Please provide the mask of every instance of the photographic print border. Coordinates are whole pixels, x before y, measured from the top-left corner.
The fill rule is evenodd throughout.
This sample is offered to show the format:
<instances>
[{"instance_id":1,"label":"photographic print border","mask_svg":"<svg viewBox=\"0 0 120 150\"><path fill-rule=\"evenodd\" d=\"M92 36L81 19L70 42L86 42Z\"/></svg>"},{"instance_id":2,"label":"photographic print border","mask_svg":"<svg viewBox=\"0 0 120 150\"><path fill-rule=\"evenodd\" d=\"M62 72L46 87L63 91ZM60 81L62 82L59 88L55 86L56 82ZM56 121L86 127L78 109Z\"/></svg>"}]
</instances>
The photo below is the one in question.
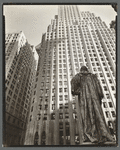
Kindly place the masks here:
<instances>
[{"instance_id":1,"label":"photographic print border","mask_svg":"<svg viewBox=\"0 0 120 150\"><path fill-rule=\"evenodd\" d=\"M66 1L61 2L57 1L58 2L52 1L39 1L35 3L31 1L21 1L13 2L15 1L9 2L5 1L0 3L3 5L11 5L9 4L16 5L26 4L29 5L39 5L43 4L47 5L52 4L52 5L67 4L82 4L86 5L88 4L92 5L95 4L100 5L113 3L117 3L118 7L119 8L120 2L118 1L111 1L113 0L105 1L92 1L88 0L84 2L82 1L68 1L70 2ZM4 65L5 67L5 63L4 56L5 58L4 49L5 48L3 43L5 39L5 33L3 29L4 29L4 20L2 16L1 18L1 29L2 33L1 40L1 47L3 48L0 52L1 60L0 58L1 64L1 81L0 79L1 85L1 111L2 109L1 116L1 124L3 121L4 117L3 110L4 106L3 104L5 96L5 89L4 85L5 77L5 70ZM116 43L116 47L117 45L116 52L116 57L117 61L116 66L116 76L117 74L116 81L117 85L116 91L117 95L116 99L117 105L116 103L117 109L116 108L117 120L117 130L119 127L119 121L120 121L118 116L120 115L120 111L118 109L120 104L119 103L119 95L120 97L119 91L118 93L120 87L119 86L120 81L119 80L120 73L118 67L120 62L119 60L120 52L119 50L120 46L120 42L118 42L120 38L119 24L120 20L119 15L120 10L118 9L117 16L117 26ZM41 146L36 146L40 148L44 147L46 150L49 147L49 149L52 148L56 147L59 148L65 148L65 149L69 148L86 147L86 149L92 147L90 148L94 147L93 145L89 146L82 146L84 145L74 146L70 145L70 146L48 146L50 145L43 146L39 145ZM107 148L114 148L114 146L110 147L111 146L99 146L102 148L106 147ZM119 135L116 137L118 138L117 141L118 141L116 146L118 147L119 143ZM22 147L33 147L33 150L35 146L19 146ZM1 134L2 136L3 128L2 126L1 128ZM1 135L1 146L2 144L2 140L3 140ZM3 12L3 6L2 8L2 14ZM95 148L97 148L96 145ZM3 126L3 124L1 125ZM18 146L17 148L19 148ZM118 134L118 131L117 132Z\"/></svg>"}]
</instances>

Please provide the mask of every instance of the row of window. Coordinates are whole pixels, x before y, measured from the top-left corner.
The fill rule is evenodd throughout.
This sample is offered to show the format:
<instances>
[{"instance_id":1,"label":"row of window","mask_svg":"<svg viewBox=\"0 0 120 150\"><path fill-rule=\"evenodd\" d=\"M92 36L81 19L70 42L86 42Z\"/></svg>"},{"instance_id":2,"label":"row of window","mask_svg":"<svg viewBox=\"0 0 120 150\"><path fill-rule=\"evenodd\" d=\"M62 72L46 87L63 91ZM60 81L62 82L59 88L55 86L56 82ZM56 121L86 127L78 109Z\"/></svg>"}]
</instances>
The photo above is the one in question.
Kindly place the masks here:
<instances>
[{"instance_id":1,"label":"row of window","mask_svg":"<svg viewBox=\"0 0 120 150\"><path fill-rule=\"evenodd\" d=\"M24 128L25 127L25 123L20 121L20 120L17 119L10 116L8 116L7 121L14 124L14 125L18 125L20 127Z\"/></svg>"},{"instance_id":2,"label":"row of window","mask_svg":"<svg viewBox=\"0 0 120 150\"><path fill-rule=\"evenodd\" d=\"M66 140L66 145L70 145L70 137L71 139L70 131L70 127L69 122L65 122L65 135L67 136L64 136L63 126L63 122L60 122L59 125L59 144L62 145L64 144L64 140ZM44 130L41 135L41 140L42 138L41 142L41 145L46 145L46 133ZM39 137L39 135L37 131L35 134L34 144L37 145L38 145ZM80 141L79 138L79 134L75 134L75 139L74 137L75 141L75 144L78 145L79 145ZM113 136L114 130L113 125L111 128L112 122L110 121L108 121L108 123L110 130L110 131Z\"/></svg>"},{"instance_id":3,"label":"row of window","mask_svg":"<svg viewBox=\"0 0 120 150\"><path fill-rule=\"evenodd\" d=\"M107 55L105 53L106 60L108 60ZM112 66L110 64L110 63L108 61L108 65ZM104 59L102 57L102 53L101 55L101 59ZM105 65L105 63L103 62L104 67ZM104 51L104 50L103 48L103 52L107 53ZM101 41L100 44L102 45ZM109 68L112 69L111 67ZM100 51L99 49L98 51ZM107 72L107 74L108 74L108 73Z\"/></svg>"},{"instance_id":4,"label":"row of window","mask_svg":"<svg viewBox=\"0 0 120 150\"><path fill-rule=\"evenodd\" d=\"M69 113L65 112L67 113L62 114L64 113L59 113L59 119L63 119L63 117L64 115L65 119L69 119ZM77 113L75 112L73 112L73 119L77 119ZM55 113L52 113L51 116L51 120L55 120ZM39 114L41 113L37 114L37 120L38 122L41 118L41 114ZM44 114L43 120L47 120L47 114ZM29 121L31 122L32 120L32 116L31 114ZM32 110L33 112L33 108L32 106ZM68 107L67 106L67 108L68 108Z\"/></svg>"},{"instance_id":5,"label":"row of window","mask_svg":"<svg viewBox=\"0 0 120 150\"><path fill-rule=\"evenodd\" d=\"M6 103L6 109L7 111L9 107L9 113L12 114L13 114L13 111L15 115L17 115L16 112L16 108L18 112L19 109L19 113L24 113L23 114L23 121L27 112L26 110L28 107L27 103L26 105L25 103L22 107L22 104L21 106L17 103L15 108L15 104L13 100L11 103L11 104L10 108L8 103ZM24 103L23 101L22 103ZM22 114L18 114L20 115ZM14 106L13 107L13 105L14 105Z\"/></svg>"},{"instance_id":6,"label":"row of window","mask_svg":"<svg viewBox=\"0 0 120 150\"><path fill-rule=\"evenodd\" d=\"M109 111L105 111L105 113L107 118L111 118L110 113ZM111 111L112 117L116 117L115 111Z\"/></svg>"}]
</instances>

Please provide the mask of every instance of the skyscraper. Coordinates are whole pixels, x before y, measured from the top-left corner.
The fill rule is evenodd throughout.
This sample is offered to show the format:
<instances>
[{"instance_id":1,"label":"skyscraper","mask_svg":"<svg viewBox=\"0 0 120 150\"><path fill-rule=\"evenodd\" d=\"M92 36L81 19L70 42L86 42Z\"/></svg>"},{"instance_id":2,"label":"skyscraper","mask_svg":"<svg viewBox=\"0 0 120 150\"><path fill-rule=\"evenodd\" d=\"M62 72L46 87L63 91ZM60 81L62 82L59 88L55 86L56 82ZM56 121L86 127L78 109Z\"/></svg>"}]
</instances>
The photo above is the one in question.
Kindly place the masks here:
<instances>
[{"instance_id":1,"label":"skyscraper","mask_svg":"<svg viewBox=\"0 0 120 150\"><path fill-rule=\"evenodd\" d=\"M36 73L37 61L35 58L35 56L37 53L34 47L30 45L29 45L23 32L18 33L6 34L6 39L5 46L6 44L5 55L5 64L6 62L5 71L5 81L6 85L5 90L5 107L6 105L5 111L4 130L3 134L4 138L3 143L4 146L19 145L23 145L25 136L26 125L29 112L30 103L31 99L31 93L33 88L33 84Z\"/></svg>"},{"instance_id":2,"label":"skyscraper","mask_svg":"<svg viewBox=\"0 0 120 150\"><path fill-rule=\"evenodd\" d=\"M26 133L25 141L25 145L78 145L82 144L81 131L81 124L79 116L78 100L77 96L71 96L71 86L70 82L73 76L78 73L82 65L87 66L90 72L97 74L99 80L102 87L104 93L104 97L102 105L102 109L104 114L105 120L109 128L114 128L114 122L116 118L116 88L115 84L116 84L115 78L116 74L115 70L116 66L115 61L116 58L115 53L116 50L115 45L115 35L113 31L106 26L105 22L102 21L100 17L95 17L94 13L86 12L80 12L77 6L69 5L71 6L66 5L64 6L60 5L58 11L58 15L55 15L55 19L53 19L47 29L47 33L43 34L41 42L36 48L39 55L38 67L37 70L35 86L32 96L31 107Z\"/></svg>"}]
</instances>

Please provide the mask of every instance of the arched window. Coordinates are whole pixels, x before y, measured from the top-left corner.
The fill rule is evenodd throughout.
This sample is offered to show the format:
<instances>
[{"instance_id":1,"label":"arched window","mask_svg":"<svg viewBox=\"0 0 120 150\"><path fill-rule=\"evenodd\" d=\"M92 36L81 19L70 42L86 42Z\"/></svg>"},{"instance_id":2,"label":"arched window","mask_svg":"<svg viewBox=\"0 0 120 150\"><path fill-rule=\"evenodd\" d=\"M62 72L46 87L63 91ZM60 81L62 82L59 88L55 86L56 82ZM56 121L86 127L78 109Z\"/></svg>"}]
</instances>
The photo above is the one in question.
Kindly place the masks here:
<instances>
[{"instance_id":1,"label":"arched window","mask_svg":"<svg viewBox=\"0 0 120 150\"><path fill-rule=\"evenodd\" d=\"M45 131L43 131L41 137L41 145L46 145L46 135Z\"/></svg>"},{"instance_id":2,"label":"arched window","mask_svg":"<svg viewBox=\"0 0 120 150\"><path fill-rule=\"evenodd\" d=\"M34 145L38 145L38 141L39 137L38 132L35 133L34 141Z\"/></svg>"}]
</instances>

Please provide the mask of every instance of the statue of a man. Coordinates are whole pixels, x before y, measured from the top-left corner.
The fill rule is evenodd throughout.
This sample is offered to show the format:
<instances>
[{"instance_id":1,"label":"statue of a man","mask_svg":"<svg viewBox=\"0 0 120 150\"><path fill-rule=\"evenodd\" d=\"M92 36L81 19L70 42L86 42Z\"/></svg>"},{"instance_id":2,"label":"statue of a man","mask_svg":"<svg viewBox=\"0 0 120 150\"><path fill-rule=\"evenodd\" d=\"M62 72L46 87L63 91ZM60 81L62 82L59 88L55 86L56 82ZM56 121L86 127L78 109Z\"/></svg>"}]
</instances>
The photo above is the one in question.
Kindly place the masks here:
<instances>
[{"instance_id":1,"label":"statue of a man","mask_svg":"<svg viewBox=\"0 0 120 150\"><path fill-rule=\"evenodd\" d=\"M79 73L71 80L71 89L72 95L78 95L78 100L80 108L80 113L82 122L83 130L84 138L83 136L83 141L90 141L93 143L103 143L106 141L114 141L112 136L110 133L105 121L101 106L101 101L104 96L103 93L101 86L98 79L96 75L89 72L87 68L88 67L82 66Z\"/></svg>"}]
</instances>

